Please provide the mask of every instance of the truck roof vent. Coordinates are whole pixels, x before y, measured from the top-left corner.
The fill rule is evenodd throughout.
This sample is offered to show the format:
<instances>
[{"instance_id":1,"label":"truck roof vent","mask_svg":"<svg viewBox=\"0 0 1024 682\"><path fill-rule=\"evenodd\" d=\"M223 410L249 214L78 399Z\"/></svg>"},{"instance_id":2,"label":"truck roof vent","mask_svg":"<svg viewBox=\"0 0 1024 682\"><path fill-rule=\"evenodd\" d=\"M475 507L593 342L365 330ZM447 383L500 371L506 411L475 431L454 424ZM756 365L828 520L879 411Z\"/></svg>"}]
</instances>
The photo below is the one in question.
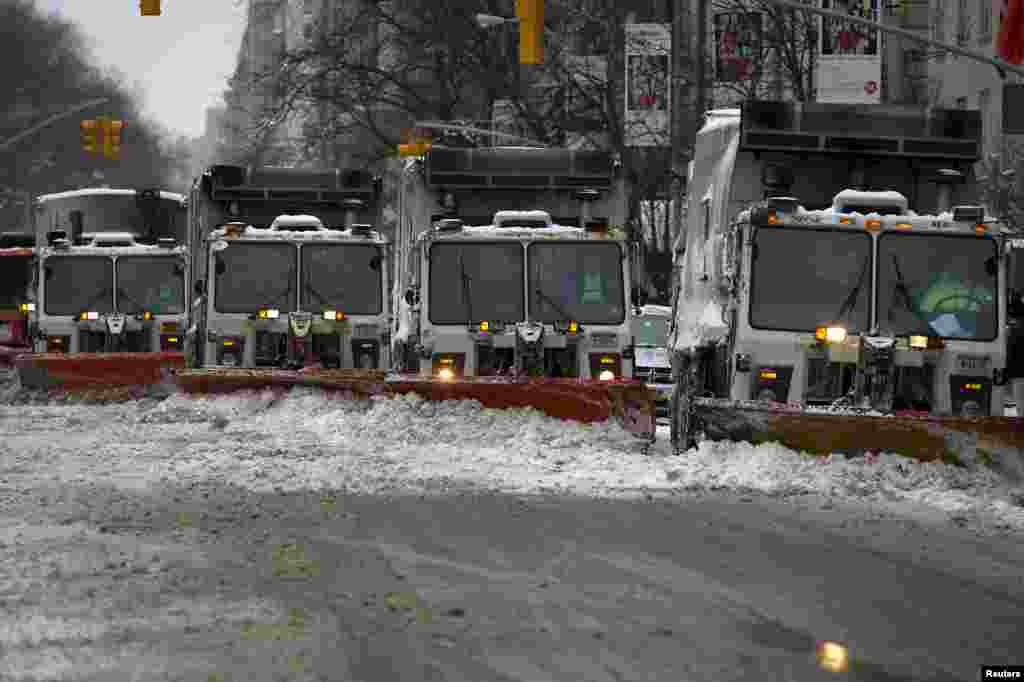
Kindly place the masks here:
<instances>
[{"instance_id":1,"label":"truck roof vent","mask_svg":"<svg viewBox=\"0 0 1024 682\"><path fill-rule=\"evenodd\" d=\"M768 207L784 213L795 213L800 206L799 199L792 197L775 196L766 198L766 203Z\"/></svg>"},{"instance_id":2,"label":"truck roof vent","mask_svg":"<svg viewBox=\"0 0 1024 682\"><path fill-rule=\"evenodd\" d=\"M847 189L836 194L833 200L833 211L840 213L849 213L856 212L866 215L870 213L877 213L881 215L905 215L908 209L908 202L905 196L898 192L892 191L866 191Z\"/></svg>"},{"instance_id":3,"label":"truck roof vent","mask_svg":"<svg viewBox=\"0 0 1024 682\"><path fill-rule=\"evenodd\" d=\"M278 215L270 225L270 229L282 231L313 231L324 230L325 228L321 220L315 216L305 215Z\"/></svg>"},{"instance_id":4,"label":"truck roof vent","mask_svg":"<svg viewBox=\"0 0 1024 682\"><path fill-rule=\"evenodd\" d=\"M463 228L463 220L456 218L448 218L437 221L436 226L436 230L440 232L452 232L461 231Z\"/></svg>"},{"instance_id":5,"label":"truck roof vent","mask_svg":"<svg viewBox=\"0 0 1024 682\"><path fill-rule=\"evenodd\" d=\"M552 224L551 215L545 211L538 211L499 211L495 214L493 223L496 227L503 228L526 228L533 229L550 227Z\"/></svg>"},{"instance_id":6,"label":"truck roof vent","mask_svg":"<svg viewBox=\"0 0 1024 682\"><path fill-rule=\"evenodd\" d=\"M105 247L124 247L137 245L135 234L124 232L109 232L105 233L82 234L84 241L92 246Z\"/></svg>"}]
</instances>

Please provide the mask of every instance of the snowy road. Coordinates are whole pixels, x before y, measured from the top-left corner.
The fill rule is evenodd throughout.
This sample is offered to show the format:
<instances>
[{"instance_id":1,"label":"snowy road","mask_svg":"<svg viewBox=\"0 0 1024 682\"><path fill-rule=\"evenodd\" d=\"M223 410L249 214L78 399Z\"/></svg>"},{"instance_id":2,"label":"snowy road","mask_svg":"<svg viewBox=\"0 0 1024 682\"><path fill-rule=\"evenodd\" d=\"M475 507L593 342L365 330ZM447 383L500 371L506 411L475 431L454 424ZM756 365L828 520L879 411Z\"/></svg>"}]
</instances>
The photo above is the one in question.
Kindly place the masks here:
<instances>
[{"instance_id":1,"label":"snowy road","mask_svg":"<svg viewBox=\"0 0 1024 682\"><path fill-rule=\"evenodd\" d=\"M305 395L276 400L268 396L197 401L177 397L116 406L0 405L0 679L7 680L520 680L818 680L826 676L814 659L816 642L833 639L849 646L853 680L975 680L979 664L1023 663L1019 635L1024 629L1024 494L987 472L918 464L887 455L870 460L812 459L771 446L705 445L681 458L668 457L664 441L647 457L616 427L569 425L532 414L483 411L466 404L432 404L406 398L358 406Z\"/></svg>"}]
</instances>

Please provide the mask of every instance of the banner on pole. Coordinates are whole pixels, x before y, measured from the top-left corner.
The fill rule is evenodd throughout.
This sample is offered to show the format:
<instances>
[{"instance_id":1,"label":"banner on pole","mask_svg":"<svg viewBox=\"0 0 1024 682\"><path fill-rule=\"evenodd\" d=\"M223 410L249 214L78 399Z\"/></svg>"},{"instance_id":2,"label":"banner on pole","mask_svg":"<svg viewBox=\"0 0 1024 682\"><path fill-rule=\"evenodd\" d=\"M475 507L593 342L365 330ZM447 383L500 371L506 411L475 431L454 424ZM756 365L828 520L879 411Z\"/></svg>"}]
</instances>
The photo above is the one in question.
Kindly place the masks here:
<instances>
[{"instance_id":1,"label":"banner on pole","mask_svg":"<svg viewBox=\"0 0 1024 682\"><path fill-rule=\"evenodd\" d=\"M625 79L626 93L625 101L624 134L627 146L652 146L667 147L670 143L670 72L671 32L669 24L625 24L626 75Z\"/></svg>"},{"instance_id":2,"label":"banner on pole","mask_svg":"<svg viewBox=\"0 0 1024 682\"><path fill-rule=\"evenodd\" d=\"M747 81L753 77L754 67L760 59L763 27L763 15L758 12L719 12L714 17L714 22L716 65L716 81L721 83Z\"/></svg>"},{"instance_id":3,"label":"banner on pole","mask_svg":"<svg viewBox=\"0 0 1024 682\"><path fill-rule=\"evenodd\" d=\"M821 16L819 20L819 47L817 56L816 77L817 101L829 103L871 104L881 102L881 35L879 31L830 17ZM820 0L822 8L877 22L880 18L880 0Z\"/></svg>"}]
</instances>

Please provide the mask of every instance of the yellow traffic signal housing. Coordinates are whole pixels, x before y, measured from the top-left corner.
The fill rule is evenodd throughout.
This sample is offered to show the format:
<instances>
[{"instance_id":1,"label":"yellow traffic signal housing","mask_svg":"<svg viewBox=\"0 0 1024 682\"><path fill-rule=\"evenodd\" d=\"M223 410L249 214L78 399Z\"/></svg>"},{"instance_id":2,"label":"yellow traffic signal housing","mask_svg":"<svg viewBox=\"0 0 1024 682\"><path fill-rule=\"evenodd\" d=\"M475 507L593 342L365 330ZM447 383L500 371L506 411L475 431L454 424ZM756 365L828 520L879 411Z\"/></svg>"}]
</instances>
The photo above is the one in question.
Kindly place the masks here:
<instances>
[{"instance_id":1,"label":"yellow traffic signal housing","mask_svg":"<svg viewBox=\"0 0 1024 682\"><path fill-rule=\"evenodd\" d=\"M140 0L140 4L141 16L160 16L161 14L160 0Z\"/></svg>"},{"instance_id":2,"label":"yellow traffic signal housing","mask_svg":"<svg viewBox=\"0 0 1024 682\"><path fill-rule=\"evenodd\" d=\"M398 154L402 157L415 157L424 156L431 147L431 143L423 141L398 145Z\"/></svg>"},{"instance_id":3,"label":"yellow traffic signal housing","mask_svg":"<svg viewBox=\"0 0 1024 682\"><path fill-rule=\"evenodd\" d=\"M125 123L121 120L109 120L104 122L104 131L103 150L104 154L107 158L116 160L120 158L121 148L121 134Z\"/></svg>"},{"instance_id":4,"label":"yellow traffic signal housing","mask_svg":"<svg viewBox=\"0 0 1024 682\"><path fill-rule=\"evenodd\" d=\"M88 153L95 153L99 151L99 143L100 127L97 120L93 119L81 120L82 138L83 150Z\"/></svg>"},{"instance_id":5,"label":"yellow traffic signal housing","mask_svg":"<svg viewBox=\"0 0 1024 682\"><path fill-rule=\"evenodd\" d=\"M520 29L519 42L520 64L540 65L544 63L544 0L516 0L516 10Z\"/></svg>"}]
</instances>

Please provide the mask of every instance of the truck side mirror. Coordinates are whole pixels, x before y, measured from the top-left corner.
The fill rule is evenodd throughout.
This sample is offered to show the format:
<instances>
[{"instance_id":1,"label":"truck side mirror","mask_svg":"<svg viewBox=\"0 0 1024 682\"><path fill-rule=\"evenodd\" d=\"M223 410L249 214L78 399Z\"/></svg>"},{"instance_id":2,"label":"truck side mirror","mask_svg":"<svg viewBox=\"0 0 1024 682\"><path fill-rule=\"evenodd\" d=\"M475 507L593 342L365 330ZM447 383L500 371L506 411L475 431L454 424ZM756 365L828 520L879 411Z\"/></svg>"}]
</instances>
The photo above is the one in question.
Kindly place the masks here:
<instances>
[{"instance_id":1,"label":"truck side mirror","mask_svg":"<svg viewBox=\"0 0 1024 682\"><path fill-rule=\"evenodd\" d=\"M205 292L205 284L204 280L200 279L194 282L194 291L197 296L202 296Z\"/></svg>"},{"instance_id":2,"label":"truck side mirror","mask_svg":"<svg viewBox=\"0 0 1024 682\"><path fill-rule=\"evenodd\" d=\"M417 293L412 289L407 289L404 295L404 299L407 304L411 306L415 305L419 302L419 298Z\"/></svg>"}]
</instances>

